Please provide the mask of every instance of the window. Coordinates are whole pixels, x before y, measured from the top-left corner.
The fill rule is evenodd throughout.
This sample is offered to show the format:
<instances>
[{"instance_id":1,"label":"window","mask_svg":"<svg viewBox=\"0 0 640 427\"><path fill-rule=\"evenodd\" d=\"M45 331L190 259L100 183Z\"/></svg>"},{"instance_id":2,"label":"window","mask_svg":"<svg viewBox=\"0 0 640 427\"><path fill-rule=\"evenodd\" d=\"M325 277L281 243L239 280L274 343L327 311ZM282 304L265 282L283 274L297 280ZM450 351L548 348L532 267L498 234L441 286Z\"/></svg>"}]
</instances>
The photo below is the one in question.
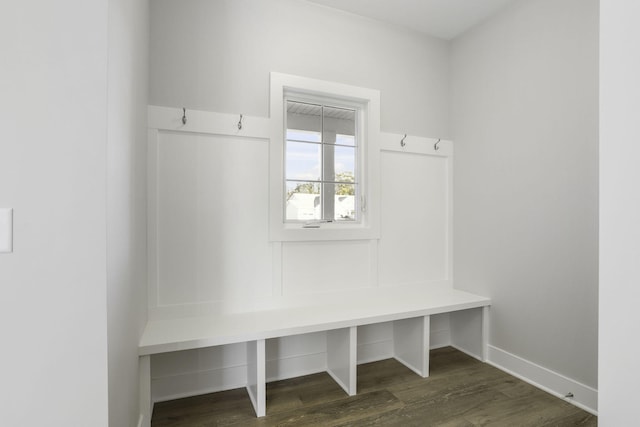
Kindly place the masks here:
<instances>
[{"instance_id":1,"label":"window","mask_svg":"<svg viewBox=\"0 0 640 427\"><path fill-rule=\"evenodd\" d=\"M344 240L378 238L377 201L378 197L377 168L379 160L379 93L373 90L276 73L271 73L270 200L270 238L275 241L298 240Z\"/></svg>"},{"instance_id":2,"label":"window","mask_svg":"<svg viewBox=\"0 0 640 427\"><path fill-rule=\"evenodd\" d=\"M358 161L359 149L356 120L360 112L357 108L340 105L296 100L290 98L285 100L286 110L284 163L285 167L284 183L286 196L284 201L285 221L289 222L302 221L309 225L315 225L322 222L345 221L360 221L360 201Z\"/></svg>"}]
</instances>

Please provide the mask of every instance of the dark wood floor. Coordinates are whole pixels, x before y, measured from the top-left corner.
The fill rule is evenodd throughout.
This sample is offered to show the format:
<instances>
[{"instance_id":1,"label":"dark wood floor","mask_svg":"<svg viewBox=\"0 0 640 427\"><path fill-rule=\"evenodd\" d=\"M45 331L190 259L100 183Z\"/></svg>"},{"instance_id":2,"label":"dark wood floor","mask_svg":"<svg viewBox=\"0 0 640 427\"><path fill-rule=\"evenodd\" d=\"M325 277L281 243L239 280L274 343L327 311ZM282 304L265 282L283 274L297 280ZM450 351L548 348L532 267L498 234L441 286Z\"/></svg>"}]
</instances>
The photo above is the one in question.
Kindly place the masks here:
<instances>
[{"instance_id":1,"label":"dark wood floor","mask_svg":"<svg viewBox=\"0 0 640 427\"><path fill-rule=\"evenodd\" d=\"M507 374L449 347L430 351L430 377L424 380L393 359L358 366L358 395L349 398L326 372L267 384L267 417L257 419L246 392L240 389L155 404L152 423L153 427L178 426L189 427L220 426L457 426L597 426L596 417Z\"/></svg>"}]
</instances>

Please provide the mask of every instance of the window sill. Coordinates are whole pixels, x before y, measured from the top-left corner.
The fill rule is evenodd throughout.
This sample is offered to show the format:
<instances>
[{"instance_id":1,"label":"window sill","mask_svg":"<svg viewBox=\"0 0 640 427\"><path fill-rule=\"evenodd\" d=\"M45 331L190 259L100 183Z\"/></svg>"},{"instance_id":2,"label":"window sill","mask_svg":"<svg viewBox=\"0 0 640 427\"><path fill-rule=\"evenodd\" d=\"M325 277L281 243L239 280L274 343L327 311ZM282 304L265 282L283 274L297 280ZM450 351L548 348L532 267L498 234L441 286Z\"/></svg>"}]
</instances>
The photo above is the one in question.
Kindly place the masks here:
<instances>
[{"instance_id":1,"label":"window sill","mask_svg":"<svg viewBox=\"0 0 640 427\"><path fill-rule=\"evenodd\" d=\"M315 227L304 227L304 224L284 224L281 228L271 229L270 238L271 241L322 241L367 240L379 239L379 230L373 227L360 224L356 225L328 223L322 223Z\"/></svg>"}]
</instances>

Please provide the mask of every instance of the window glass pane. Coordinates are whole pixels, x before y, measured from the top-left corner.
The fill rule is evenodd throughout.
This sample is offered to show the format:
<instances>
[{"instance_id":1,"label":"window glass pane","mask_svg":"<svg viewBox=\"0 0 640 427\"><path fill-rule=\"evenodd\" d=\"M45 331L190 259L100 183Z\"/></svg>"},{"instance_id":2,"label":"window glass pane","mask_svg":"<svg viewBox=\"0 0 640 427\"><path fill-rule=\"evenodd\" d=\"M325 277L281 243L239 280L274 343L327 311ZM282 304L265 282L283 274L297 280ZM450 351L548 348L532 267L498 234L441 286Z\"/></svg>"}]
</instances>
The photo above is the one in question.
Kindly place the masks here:
<instances>
[{"instance_id":1,"label":"window glass pane","mask_svg":"<svg viewBox=\"0 0 640 427\"><path fill-rule=\"evenodd\" d=\"M289 140L299 141L321 143L321 133L319 132L305 130L291 129L287 129L286 139Z\"/></svg>"},{"instance_id":2,"label":"window glass pane","mask_svg":"<svg viewBox=\"0 0 640 427\"><path fill-rule=\"evenodd\" d=\"M355 136L353 135L336 134L336 144L352 146L355 146Z\"/></svg>"},{"instance_id":3,"label":"window glass pane","mask_svg":"<svg viewBox=\"0 0 640 427\"><path fill-rule=\"evenodd\" d=\"M334 152L334 159L335 181L344 182L355 182L356 149L353 147L333 146Z\"/></svg>"},{"instance_id":4,"label":"window glass pane","mask_svg":"<svg viewBox=\"0 0 640 427\"><path fill-rule=\"evenodd\" d=\"M347 147L332 145L323 145L323 181L355 182L355 159L356 151L354 147Z\"/></svg>"},{"instance_id":5,"label":"window glass pane","mask_svg":"<svg viewBox=\"0 0 640 427\"><path fill-rule=\"evenodd\" d=\"M357 151L356 128L356 110L352 108L343 108L319 103L286 100L285 181L286 192L285 211L285 221L357 221L356 204L358 185L356 178Z\"/></svg>"},{"instance_id":6,"label":"window glass pane","mask_svg":"<svg viewBox=\"0 0 640 427\"><path fill-rule=\"evenodd\" d=\"M321 184L317 182L286 181L286 209L285 216L286 220L299 220L303 221L320 220L322 212L321 199L320 192Z\"/></svg>"},{"instance_id":7,"label":"window glass pane","mask_svg":"<svg viewBox=\"0 0 640 427\"><path fill-rule=\"evenodd\" d=\"M302 102L287 101L287 139L292 139L311 142L321 142L322 124L322 106L317 104L302 103Z\"/></svg>"},{"instance_id":8,"label":"window glass pane","mask_svg":"<svg viewBox=\"0 0 640 427\"><path fill-rule=\"evenodd\" d=\"M355 137L350 141L343 136L355 136L355 110L351 109L341 108L329 106L324 106L323 111L323 142L329 144L348 142L344 145L355 145Z\"/></svg>"},{"instance_id":9,"label":"window glass pane","mask_svg":"<svg viewBox=\"0 0 640 427\"><path fill-rule=\"evenodd\" d=\"M286 173L285 175L287 180L297 180L318 181L321 177L321 144L286 141Z\"/></svg>"},{"instance_id":10,"label":"window glass pane","mask_svg":"<svg viewBox=\"0 0 640 427\"><path fill-rule=\"evenodd\" d=\"M334 221L352 221L356 219L356 199L355 195L356 191L354 184L335 184L334 215Z\"/></svg>"}]
</instances>

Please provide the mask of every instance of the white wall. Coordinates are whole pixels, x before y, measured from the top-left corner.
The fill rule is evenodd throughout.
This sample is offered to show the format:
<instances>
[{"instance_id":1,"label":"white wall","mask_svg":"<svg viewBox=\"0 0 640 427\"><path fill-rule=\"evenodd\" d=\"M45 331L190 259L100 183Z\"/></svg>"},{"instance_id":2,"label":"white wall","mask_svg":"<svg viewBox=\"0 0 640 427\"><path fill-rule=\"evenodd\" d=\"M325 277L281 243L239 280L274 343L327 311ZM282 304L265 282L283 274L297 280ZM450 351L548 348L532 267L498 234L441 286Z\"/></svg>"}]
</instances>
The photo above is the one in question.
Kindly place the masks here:
<instances>
[{"instance_id":1,"label":"white wall","mask_svg":"<svg viewBox=\"0 0 640 427\"><path fill-rule=\"evenodd\" d=\"M452 45L452 131L456 147L454 189L454 287L492 297L490 343L496 351L517 356L589 387L597 388L598 260L598 2L594 0L538 0L520 2L455 40Z\"/></svg>"},{"instance_id":2,"label":"white wall","mask_svg":"<svg viewBox=\"0 0 640 427\"><path fill-rule=\"evenodd\" d=\"M2 307L0 313L2 384L0 388L0 411L3 425L30 425L67 426L80 425L107 426L107 388L106 231L107 0L63 0L54 2L31 0L3 4L0 16L0 50L3 56L0 71L0 130L0 206L14 208L14 254L0 254L0 283Z\"/></svg>"},{"instance_id":3,"label":"white wall","mask_svg":"<svg viewBox=\"0 0 640 427\"><path fill-rule=\"evenodd\" d=\"M109 7L107 167L107 287L109 408L109 426L135 426L138 421L138 345L140 336L146 320L146 163L146 137L148 77L148 0L109 0Z\"/></svg>"},{"instance_id":4,"label":"white wall","mask_svg":"<svg viewBox=\"0 0 640 427\"><path fill-rule=\"evenodd\" d=\"M182 1L154 0L151 4L150 104L229 113L238 113L268 117L269 72L274 71L381 90L381 127L384 131L443 138L448 136L449 89L448 84L448 51L446 42L364 18L296 0L186 0Z\"/></svg>"},{"instance_id":5,"label":"white wall","mask_svg":"<svg viewBox=\"0 0 640 427\"><path fill-rule=\"evenodd\" d=\"M632 0L601 1L600 12L601 69L600 82L600 277L599 382L599 424L605 427L631 425L637 418L637 385L640 381L639 348L633 339L640 324L640 311L637 306L640 296L638 261L640 257L640 201L638 187L640 172L637 161L640 156L640 121L640 87L637 82L640 71L640 59L636 53L640 32L636 19L640 14L640 3Z\"/></svg>"}]
</instances>

